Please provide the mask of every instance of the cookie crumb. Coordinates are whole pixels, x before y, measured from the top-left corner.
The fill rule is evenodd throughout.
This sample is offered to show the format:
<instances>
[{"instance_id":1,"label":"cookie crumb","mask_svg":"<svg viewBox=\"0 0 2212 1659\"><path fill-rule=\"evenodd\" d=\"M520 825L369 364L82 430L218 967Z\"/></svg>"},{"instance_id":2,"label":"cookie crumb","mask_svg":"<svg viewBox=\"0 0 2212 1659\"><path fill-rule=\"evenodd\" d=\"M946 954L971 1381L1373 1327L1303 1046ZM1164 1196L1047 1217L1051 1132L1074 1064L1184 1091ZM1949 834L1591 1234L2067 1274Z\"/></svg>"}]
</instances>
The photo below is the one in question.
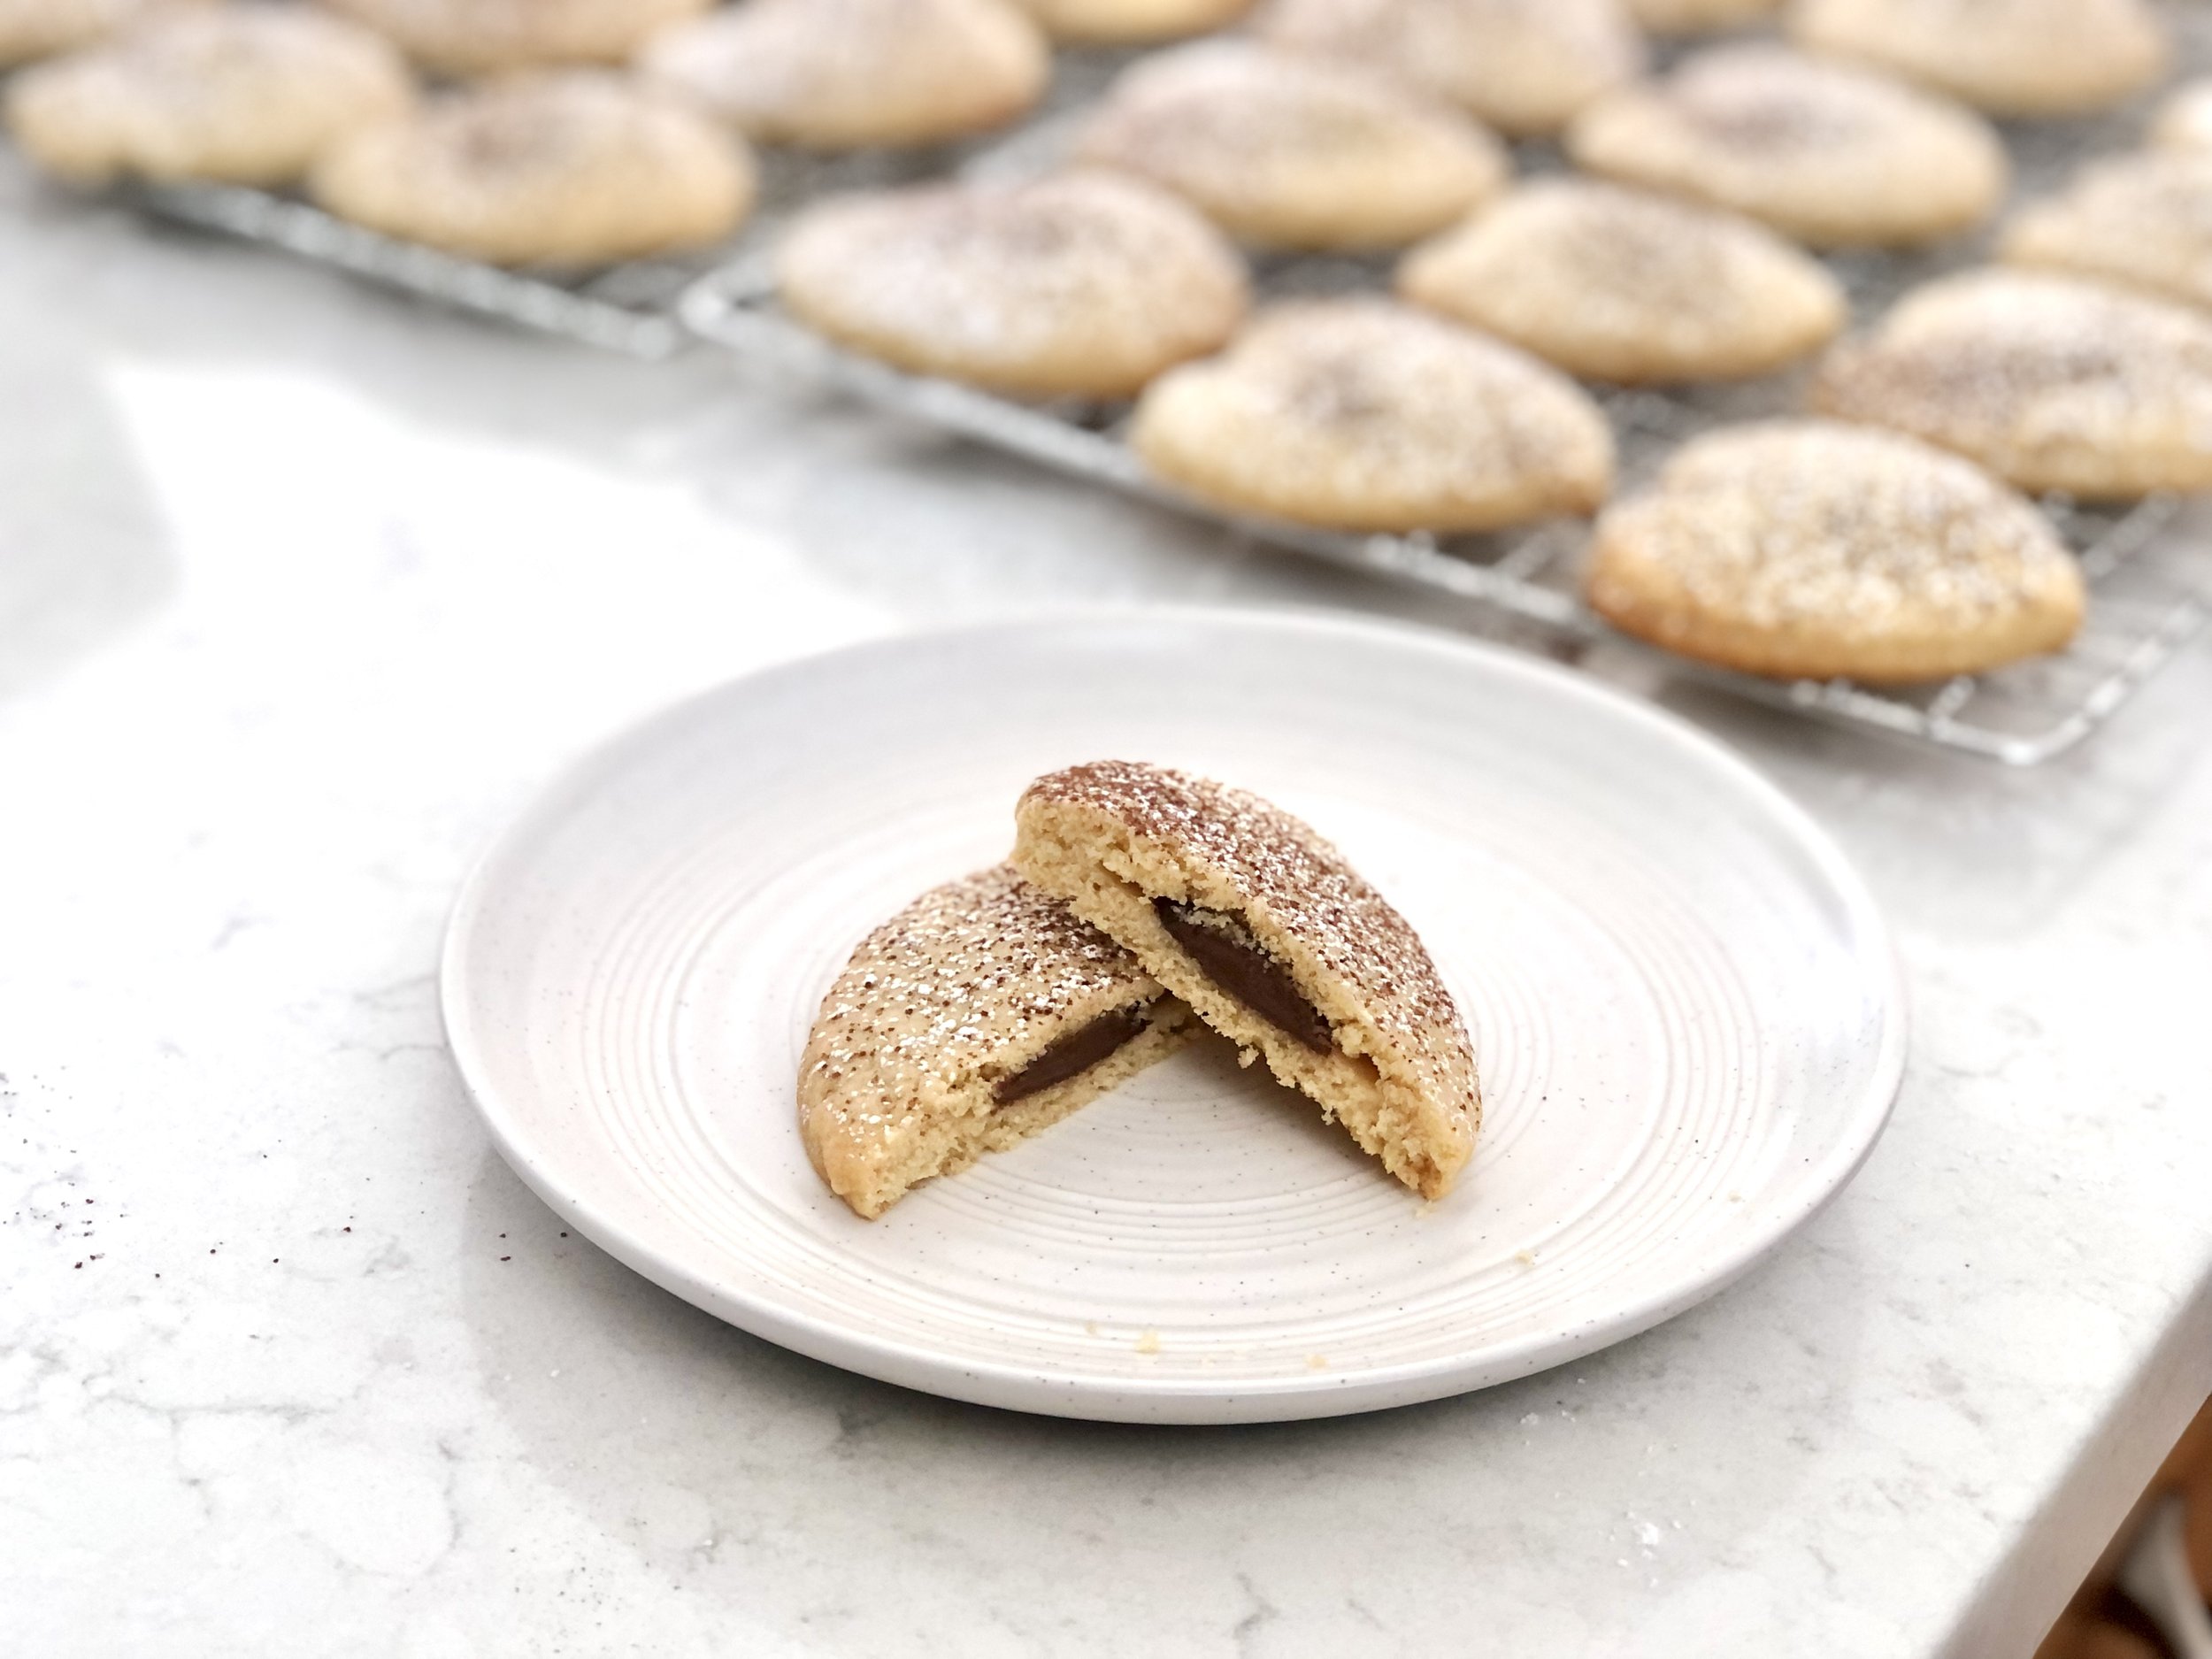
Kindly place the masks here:
<instances>
[{"instance_id":1,"label":"cookie crumb","mask_svg":"<svg viewBox=\"0 0 2212 1659\"><path fill-rule=\"evenodd\" d=\"M1141 1354L1152 1355L1159 1353L1162 1347L1161 1339L1156 1330L1148 1328L1140 1333L1134 1344L1135 1351Z\"/></svg>"}]
</instances>

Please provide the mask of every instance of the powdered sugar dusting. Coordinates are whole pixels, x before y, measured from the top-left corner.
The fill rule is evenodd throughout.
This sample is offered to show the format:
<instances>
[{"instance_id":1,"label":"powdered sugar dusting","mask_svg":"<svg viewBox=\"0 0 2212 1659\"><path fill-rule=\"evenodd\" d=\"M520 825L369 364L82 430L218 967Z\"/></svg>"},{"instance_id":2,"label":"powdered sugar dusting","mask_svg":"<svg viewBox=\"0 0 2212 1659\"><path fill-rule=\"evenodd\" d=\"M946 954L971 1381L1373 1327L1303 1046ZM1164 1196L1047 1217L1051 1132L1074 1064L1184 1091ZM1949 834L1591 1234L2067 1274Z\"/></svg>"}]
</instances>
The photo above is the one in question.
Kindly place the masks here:
<instances>
[{"instance_id":1,"label":"powdered sugar dusting","mask_svg":"<svg viewBox=\"0 0 2212 1659\"><path fill-rule=\"evenodd\" d=\"M1240 895L1247 916L1278 928L1312 952L1330 974L1349 986L1373 1025L1402 1055L1436 1101L1471 1111L1477 1108L1473 1056L1458 1010L1416 932L1333 846L1299 819L1254 794L1188 773L1138 762L1107 760L1075 766L1039 778L1024 794L1018 818L1034 802L1088 809L1104 815L1138 839L1163 845L1220 873Z\"/></svg>"}]
</instances>

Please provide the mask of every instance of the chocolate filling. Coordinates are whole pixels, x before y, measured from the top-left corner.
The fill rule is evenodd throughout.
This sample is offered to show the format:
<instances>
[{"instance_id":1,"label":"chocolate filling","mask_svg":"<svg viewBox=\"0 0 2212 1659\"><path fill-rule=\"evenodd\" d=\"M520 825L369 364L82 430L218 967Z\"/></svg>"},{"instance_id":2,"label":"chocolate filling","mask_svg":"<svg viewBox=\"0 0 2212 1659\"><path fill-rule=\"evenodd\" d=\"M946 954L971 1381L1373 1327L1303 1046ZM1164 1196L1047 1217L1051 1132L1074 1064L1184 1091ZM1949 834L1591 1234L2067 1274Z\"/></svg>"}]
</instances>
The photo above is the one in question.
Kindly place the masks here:
<instances>
[{"instance_id":1,"label":"chocolate filling","mask_svg":"<svg viewBox=\"0 0 2212 1659\"><path fill-rule=\"evenodd\" d=\"M1310 1049L1326 1054L1334 1047L1329 1022L1302 993L1289 972L1261 946L1240 918L1233 914L1163 898L1155 898L1153 907L1165 930L1211 981Z\"/></svg>"},{"instance_id":2,"label":"chocolate filling","mask_svg":"<svg viewBox=\"0 0 2212 1659\"><path fill-rule=\"evenodd\" d=\"M993 1098L999 1106L1015 1102L1079 1074L1133 1040L1146 1028L1148 1004L1137 1003L1112 1010L1050 1043L1023 1069L995 1084Z\"/></svg>"}]
</instances>

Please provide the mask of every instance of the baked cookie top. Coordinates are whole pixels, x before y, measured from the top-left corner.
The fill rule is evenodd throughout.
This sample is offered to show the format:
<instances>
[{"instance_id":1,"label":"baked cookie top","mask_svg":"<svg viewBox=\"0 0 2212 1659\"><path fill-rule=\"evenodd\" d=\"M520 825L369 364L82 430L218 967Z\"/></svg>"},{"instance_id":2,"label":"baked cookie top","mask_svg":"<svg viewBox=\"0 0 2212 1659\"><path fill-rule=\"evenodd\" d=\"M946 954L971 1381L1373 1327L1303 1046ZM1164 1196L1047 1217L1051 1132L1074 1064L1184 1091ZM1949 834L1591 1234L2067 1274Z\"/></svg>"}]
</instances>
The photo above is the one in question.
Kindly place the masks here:
<instances>
[{"instance_id":1,"label":"baked cookie top","mask_svg":"<svg viewBox=\"0 0 2212 1659\"><path fill-rule=\"evenodd\" d=\"M1610 92L1578 116L1565 137L1570 157L1592 171L1737 210L1814 246L1912 244L1960 232L1986 219L2001 198L2008 172L2002 147L1987 123L1961 106L1873 72L1808 58L1778 46L1751 43L1707 48L1685 59L1666 79Z\"/></svg>"},{"instance_id":2,"label":"baked cookie top","mask_svg":"<svg viewBox=\"0 0 2212 1659\"><path fill-rule=\"evenodd\" d=\"M1909 681L1970 672L2063 645L2078 626L2084 594L2077 565L2032 504L1970 463L1904 434L1819 420L1782 420L1719 430L1694 440L1668 460L1655 488L1610 507L1599 521L1586 589L1594 607L1618 626L1673 649L1750 672L1786 677Z\"/></svg>"},{"instance_id":3,"label":"baked cookie top","mask_svg":"<svg viewBox=\"0 0 2212 1659\"><path fill-rule=\"evenodd\" d=\"M1493 127L1517 136L1553 134L1601 92L1635 78L1644 67L1642 39L1615 0L1273 0L1257 19L1260 35L1282 45L1332 58L1358 60L1455 103Z\"/></svg>"},{"instance_id":4,"label":"baked cookie top","mask_svg":"<svg viewBox=\"0 0 2212 1659\"><path fill-rule=\"evenodd\" d=\"M1578 387L1517 349L1384 298L1360 297L1280 303L1257 316L1221 357L1177 369L1146 391L1132 426L1132 444L1154 472L1196 494L1243 511L1353 530L1480 530L1548 516L1591 512L1610 489L1614 444L1603 415Z\"/></svg>"},{"instance_id":5,"label":"baked cookie top","mask_svg":"<svg viewBox=\"0 0 2212 1659\"><path fill-rule=\"evenodd\" d=\"M1823 365L1811 393L1814 406L1826 413L1904 430L1975 459L2018 488L2104 500L2212 487L2212 322L2184 307L2070 277L2029 271L1979 270L1939 280L1907 294L1870 333L1835 349Z\"/></svg>"},{"instance_id":6,"label":"baked cookie top","mask_svg":"<svg viewBox=\"0 0 2212 1659\"><path fill-rule=\"evenodd\" d=\"M1298 818L1256 795L1190 773L1140 762L1103 760L1051 772L1032 782L1017 805L1018 859L1047 836L1107 825L1131 843L1139 860L1151 849L1193 878L1169 900L1187 900L1231 919L1278 956L1310 964L1327 982L1311 987L1376 1034L1368 1051L1385 1057L1429 1105L1461 1115L1455 1156L1434 1185L1440 1192L1466 1157L1480 1109L1473 1052L1458 1010L1414 928L1354 868L1338 849Z\"/></svg>"},{"instance_id":7,"label":"baked cookie top","mask_svg":"<svg viewBox=\"0 0 2212 1659\"><path fill-rule=\"evenodd\" d=\"M413 116L357 132L328 153L310 180L312 193L331 211L386 233L501 264L585 266L714 242L730 234L749 210L755 188L753 166L741 142L678 101L653 94L611 71L534 72L501 78L434 100Z\"/></svg>"},{"instance_id":8,"label":"baked cookie top","mask_svg":"<svg viewBox=\"0 0 2212 1659\"><path fill-rule=\"evenodd\" d=\"M1142 180L1088 170L1010 185L940 185L826 199L801 214L777 251L777 271L783 303L795 315L835 340L914 372L949 376L1019 396L1127 396L1170 365L1215 349L1235 329L1248 300L1246 271L1233 248L1186 202Z\"/></svg>"},{"instance_id":9,"label":"baked cookie top","mask_svg":"<svg viewBox=\"0 0 2212 1659\"><path fill-rule=\"evenodd\" d=\"M796 1094L802 1138L816 1171L860 1216L875 1217L918 1182L964 1168L981 1154L1014 1146L1172 1052L1195 1030L1188 1014L1120 946L1003 865L934 887L872 932L857 947L826 995L801 1058Z\"/></svg>"},{"instance_id":10,"label":"baked cookie top","mask_svg":"<svg viewBox=\"0 0 2212 1659\"><path fill-rule=\"evenodd\" d=\"M154 13L211 0L0 0L0 67L9 67L94 45L139 19Z\"/></svg>"},{"instance_id":11,"label":"baked cookie top","mask_svg":"<svg viewBox=\"0 0 2212 1659\"><path fill-rule=\"evenodd\" d=\"M1788 15L1792 36L1809 50L1860 60L1905 75L1995 115L2055 116L2088 113L2109 107L2156 81L2164 72L2170 49L2165 27L2144 0L1797 0Z\"/></svg>"},{"instance_id":12,"label":"baked cookie top","mask_svg":"<svg viewBox=\"0 0 2212 1659\"><path fill-rule=\"evenodd\" d=\"M319 0L389 36L419 64L444 74L472 75L515 69L580 64L616 64L625 61L656 28L705 11L714 0Z\"/></svg>"},{"instance_id":13,"label":"baked cookie top","mask_svg":"<svg viewBox=\"0 0 2212 1659\"><path fill-rule=\"evenodd\" d=\"M1124 948L1019 876L1010 865L1001 865L934 887L872 932L855 950L825 998L801 1065L801 1098L841 1118L902 1110L976 1079L1013 1075L1065 1028L1082 1025L1125 1003L1156 998L1161 988Z\"/></svg>"},{"instance_id":14,"label":"baked cookie top","mask_svg":"<svg viewBox=\"0 0 2212 1659\"><path fill-rule=\"evenodd\" d=\"M2073 271L2201 306L2212 305L2212 154L2168 149L2092 162L2056 195L2025 204L2008 223L2001 242L2001 257L2008 263Z\"/></svg>"},{"instance_id":15,"label":"baked cookie top","mask_svg":"<svg viewBox=\"0 0 2212 1659\"><path fill-rule=\"evenodd\" d=\"M1414 250L1399 267L1396 284L1403 296L1501 336L1578 375L1627 384L1764 373L1819 347L1842 327L1848 311L1841 288L1819 263L1750 219L1637 189L1568 176L1523 185L1456 228Z\"/></svg>"},{"instance_id":16,"label":"baked cookie top","mask_svg":"<svg viewBox=\"0 0 2212 1659\"><path fill-rule=\"evenodd\" d=\"M938 142L1002 126L1029 110L1041 96L1051 73L1048 48L1035 23L1006 0L747 0L746 4L664 30L649 41L638 60L646 73L680 89L753 139L833 150Z\"/></svg>"},{"instance_id":17,"label":"baked cookie top","mask_svg":"<svg viewBox=\"0 0 2212 1659\"><path fill-rule=\"evenodd\" d=\"M1077 142L1081 159L1141 174L1187 198L1231 234L1260 246L1320 250L1396 246L1447 225L1502 188L1510 169L1502 146L1469 118L1371 71L1248 42L1225 40L1201 42L1146 58L1122 74Z\"/></svg>"},{"instance_id":18,"label":"baked cookie top","mask_svg":"<svg viewBox=\"0 0 2212 1659\"><path fill-rule=\"evenodd\" d=\"M1182 38L1223 27L1249 11L1253 0L1020 0L1022 4L1055 40L1079 44L1140 44Z\"/></svg>"},{"instance_id":19,"label":"baked cookie top","mask_svg":"<svg viewBox=\"0 0 2212 1659\"><path fill-rule=\"evenodd\" d=\"M24 149L46 170L78 183L101 184L119 175L272 185L294 180L343 134L406 111L413 98L411 79L396 50L365 28L303 6L241 5L150 12L107 43L27 70L7 88L7 123Z\"/></svg>"}]
</instances>

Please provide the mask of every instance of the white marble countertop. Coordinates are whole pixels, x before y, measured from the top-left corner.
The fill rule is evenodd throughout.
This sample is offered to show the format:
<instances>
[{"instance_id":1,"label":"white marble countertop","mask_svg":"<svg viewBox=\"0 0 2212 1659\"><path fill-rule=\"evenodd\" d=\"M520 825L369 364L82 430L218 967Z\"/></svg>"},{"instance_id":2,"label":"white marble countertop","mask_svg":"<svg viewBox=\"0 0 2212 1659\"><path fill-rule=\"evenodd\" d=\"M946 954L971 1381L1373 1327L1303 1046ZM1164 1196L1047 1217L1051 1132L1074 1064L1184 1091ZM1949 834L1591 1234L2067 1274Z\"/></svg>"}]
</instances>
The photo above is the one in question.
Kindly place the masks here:
<instances>
[{"instance_id":1,"label":"white marble countertop","mask_svg":"<svg viewBox=\"0 0 2212 1659\"><path fill-rule=\"evenodd\" d=\"M1841 837L1894 919L1915 997L1916 1056L1893 1129L1854 1187L1763 1270L1673 1324L1566 1370L1461 1400L1357 1419L1263 1429L1152 1431L1038 1420L934 1401L833 1371L718 1325L569 1237L491 1152L441 1047L432 977L443 913L464 865L548 772L588 742L678 695L759 664L862 636L1067 599L1192 598L1379 607L1371 590L1217 534L836 406L744 386L710 356L656 369L437 316L244 249L153 234L11 187L0 194L0 1647L33 1655L618 1654L1873 1655L2026 1653L2212 1379L2212 649L2200 644L2089 750L2032 775L1924 757L1682 692L1676 706L1739 744Z\"/></svg>"}]
</instances>

